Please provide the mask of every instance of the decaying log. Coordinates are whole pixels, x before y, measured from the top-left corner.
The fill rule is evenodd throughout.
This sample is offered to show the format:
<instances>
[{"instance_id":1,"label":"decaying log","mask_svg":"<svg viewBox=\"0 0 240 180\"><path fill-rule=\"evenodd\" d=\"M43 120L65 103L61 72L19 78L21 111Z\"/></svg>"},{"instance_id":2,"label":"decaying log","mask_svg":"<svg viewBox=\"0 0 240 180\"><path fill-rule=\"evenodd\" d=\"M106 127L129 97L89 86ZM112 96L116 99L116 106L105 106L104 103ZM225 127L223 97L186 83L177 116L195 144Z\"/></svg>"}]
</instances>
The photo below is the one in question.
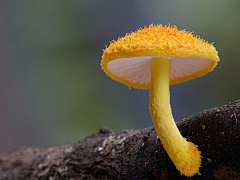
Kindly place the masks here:
<instances>
[{"instance_id":1,"label":"decaying log","mask_svg":"<svg viewBox=\"0 0 240 180\"><path fill-rule=\"evenodd\" d=\"M30 147L16 150L0 157L0 179L8 179L12 180L19 179L113 179L188 179L204 180L219 179L240 179L240 101L236 101L226 105L203 111L194 116L182 120L177 125L182 135L190 141L198 145L203 157L200 171L201 175L197 175L188 178L180 175L166 153L153 127L137 130L131 129L120 132L114 132L108 128L101 128L99 133L91 136L75 144L66 145L58 147L38 148L34 148Z\"/></svg>"}]
</instances>

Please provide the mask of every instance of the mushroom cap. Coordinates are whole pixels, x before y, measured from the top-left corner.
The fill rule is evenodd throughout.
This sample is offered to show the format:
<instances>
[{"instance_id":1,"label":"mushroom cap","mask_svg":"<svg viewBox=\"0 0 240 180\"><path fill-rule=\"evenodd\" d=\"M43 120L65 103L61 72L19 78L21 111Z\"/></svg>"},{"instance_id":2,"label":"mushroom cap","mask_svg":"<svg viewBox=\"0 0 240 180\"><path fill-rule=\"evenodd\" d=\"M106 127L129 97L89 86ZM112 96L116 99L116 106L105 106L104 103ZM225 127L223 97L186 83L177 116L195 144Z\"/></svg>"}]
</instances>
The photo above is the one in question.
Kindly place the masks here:
<instances>
[{"instance_id":1,"label":"mushroom cap","mask_svg":"<svg viewBox=\"0 0 240 180\"><path fill-rule=\"evenodd\" d=\"M151 24L149 27L145 27L138 30L118 39L117 41L111 41L109 46L104 51L101 63L102 68L108 76L115 80L135 88L149 89L151 81L151 57L159 57L172 59L172 62L170 74L170 85L187 81L203 75L213 70L219 60L218 53L213 45L192 34L194 32L187 32L184 30L179 31L176 26L171 27L169 26L155 25Z\"/></svg>"}]
</instances>

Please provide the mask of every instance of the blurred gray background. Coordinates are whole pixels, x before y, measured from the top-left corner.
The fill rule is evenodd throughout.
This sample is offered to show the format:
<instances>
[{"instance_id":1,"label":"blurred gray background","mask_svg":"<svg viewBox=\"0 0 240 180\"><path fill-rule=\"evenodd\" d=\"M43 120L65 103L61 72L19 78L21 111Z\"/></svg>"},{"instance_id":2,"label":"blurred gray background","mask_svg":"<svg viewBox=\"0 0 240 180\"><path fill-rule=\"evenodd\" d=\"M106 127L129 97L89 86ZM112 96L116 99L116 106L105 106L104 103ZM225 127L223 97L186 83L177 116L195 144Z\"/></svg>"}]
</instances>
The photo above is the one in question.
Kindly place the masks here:
<instances>
[{"instance_id":1,"label":"blurred gray background","mask_svg":"<svg viewBox=\"0 0 240 180\"><path fill-rule=\"evenodd\" d=\"M165 25L169 23L176 26L181 30L193 31L209 42L215 42L214 45L219 52L221 62L214 71L200 78L183 83L171 86L171 102L174 116L177 121L195 114L205 109L225 104L239 99L240 59L240 1L200 0L196 1L188 0L149 1L143 0L100 0L71 1L57 0L46 1L14 0L8 1L0 0L0 155L22 146L31 146L40 147L60 145L76 142L98 131L101 126L107 126L116 131L131 128L144 128L152 125L148 107L149 99L149 90L130 89L126 86L115 81L105 75L100 66L102 51L110 41L152 23Z\"/></svg>"}]
</instances>

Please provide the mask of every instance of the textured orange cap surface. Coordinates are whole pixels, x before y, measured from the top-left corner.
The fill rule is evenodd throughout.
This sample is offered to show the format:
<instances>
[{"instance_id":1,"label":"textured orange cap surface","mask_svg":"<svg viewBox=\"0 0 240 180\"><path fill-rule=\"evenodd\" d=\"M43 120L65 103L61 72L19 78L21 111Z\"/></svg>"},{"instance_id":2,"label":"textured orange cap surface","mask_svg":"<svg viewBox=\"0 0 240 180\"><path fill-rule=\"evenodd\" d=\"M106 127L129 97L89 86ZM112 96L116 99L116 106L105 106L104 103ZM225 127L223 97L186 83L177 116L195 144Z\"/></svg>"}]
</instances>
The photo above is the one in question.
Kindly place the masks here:
<instances>
[{"instance_id":1,"label":"textured orange cap surface","mask_svg":"<svg viewBox=\"0 0 240 180\"><path fill-rule=\"evenodd\" d=\"M199 69L188 74L184 72L179 77L174 74L170 80L170 84L174 84L186 81L202 75L207 73L213 69L216 65L219 60L218 53L213 45L206 42L198 37L193 35L192 32L187 32L184 30L179 31L175 26L173 27L168 26L156 25L151 24L149 27L145 27L120 38L116 41L113 40L108 47L106 47L102 56L101 66L105 73L113 79L123 83L129 86L137 88L143 88L148 89L150 86L150 82L151 76L142 84L140 80L138 81L134 81L127 77L127 71L125 75L120 75L111 71L111 69L107 66L109 62L122 59L129 58L129 59L139 57L140 60L142 56L143 57L160 57L184 59L189 57L196 58L199 62L199 59L208 60L209 62L207 66ZM121 64L116 64L115 69ZM186 62L189 63L190 61Z\"/></svg>"}]
</instances>

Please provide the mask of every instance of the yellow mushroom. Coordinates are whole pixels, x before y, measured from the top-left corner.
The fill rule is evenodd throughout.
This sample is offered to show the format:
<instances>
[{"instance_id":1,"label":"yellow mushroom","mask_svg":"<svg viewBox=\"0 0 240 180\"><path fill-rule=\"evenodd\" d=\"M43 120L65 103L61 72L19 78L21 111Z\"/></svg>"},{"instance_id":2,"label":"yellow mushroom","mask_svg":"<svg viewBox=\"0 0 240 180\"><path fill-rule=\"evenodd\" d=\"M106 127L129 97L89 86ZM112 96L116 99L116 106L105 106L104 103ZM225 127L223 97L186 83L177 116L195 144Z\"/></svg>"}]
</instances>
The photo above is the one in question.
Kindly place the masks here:
<instances>
[{"instance_id":1,"label":"yellow mushroom","mask_svg":"<svg viewBox=\"0 0 240 180\"><path fill-rule=\"evenodd\" d=\"M174 25L174 27L151 24L149 27L145 27L120 38L116 41L113 40L105 50L102 56L101 66L105 73L113 79L134 88L150 89L150 103L149 107L155 129L166 151L180 173L186 176L192 176L198 172L201 165L201 152L197 149L197 145L187 141L180 133L176 125L171 111L169 85L184 82L203 75L213 70L219 60L218 53L213 45L208 43L201 39L184 30L179 31Z\"/></svg>"}]
</instances>

